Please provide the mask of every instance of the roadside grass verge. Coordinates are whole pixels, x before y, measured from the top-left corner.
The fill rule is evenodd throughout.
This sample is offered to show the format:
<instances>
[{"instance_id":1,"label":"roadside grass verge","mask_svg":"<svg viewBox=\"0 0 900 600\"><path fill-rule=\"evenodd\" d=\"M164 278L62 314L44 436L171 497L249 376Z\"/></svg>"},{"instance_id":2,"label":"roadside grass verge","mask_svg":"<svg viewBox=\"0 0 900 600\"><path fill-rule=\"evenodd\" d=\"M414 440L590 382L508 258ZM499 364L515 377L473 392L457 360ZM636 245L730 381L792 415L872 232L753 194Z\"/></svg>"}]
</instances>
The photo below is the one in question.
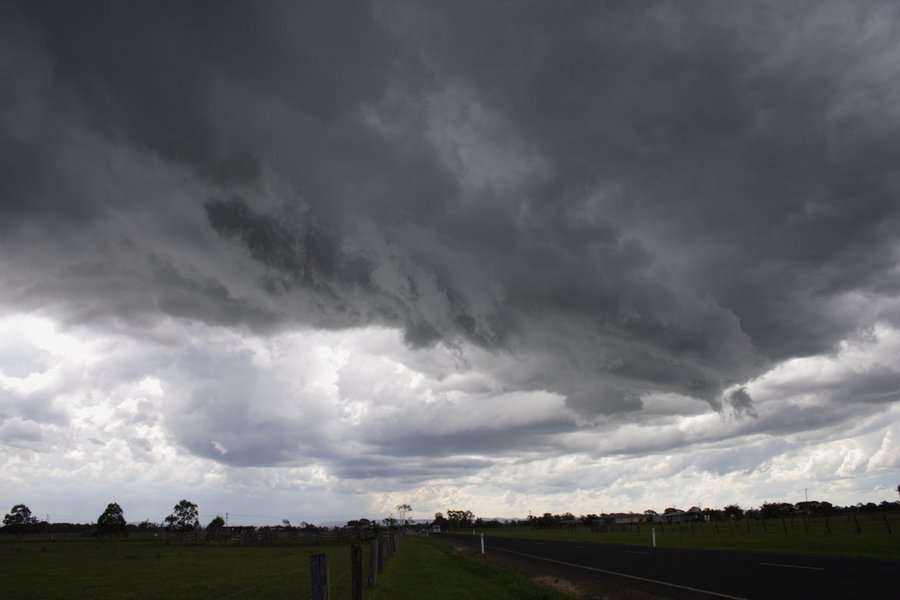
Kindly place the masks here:
<instances>
[{"instance_id":1,"label":"roadside grass verge","mask_svg":"<svg viewBox=\"0 0 900 600\"><path fill-rule=\"evenodd\" d=\"M724 550L766 551L799 554L820 554L895 560L900 560L900 514L887 515L888 523L893 533L889 533L880 513L876 518L858 516L856 521L846 516L830 517L827 522L822 518L804 520L800 518L765 520L750 520L749 532L746 521L665 525L642 523L638 526L625 526L619 530L593 533L586 527L566 529L483 529L486 537L516 537L534 539L623 544L647 547L651 545L651 528L655 528L657 547Z\"/></svg>"},{"instance_id":2,"label":"roadside grass verge","mask_svg":"<svg viewBox=\"0 0 900 600\"><path fill-rule=\"evenodd\" d=\"M310 554L328 553L332 582L349 569L350 553L348 545L279 547L187 546L162 541L99 540L93 541L18 542L0 541L0 558L4 566L0 573L0 597L24 600L148 600L153 599L184 600L202 598L216 600L270 581L256 589L235 596L235 600L291 599L304 598L310 594ZM349 576L344 579L349 590ZM365 556L369 550L363 545Z\"/></svg>"},{"instance_id":3,"label":"roadside grass verge","mask_svg":"<svg viewBox=\"0 0 900 600\"><path fill-rule=\"evenodd\" d=\"M572 596L538 584L518 572L463 556L448 543L416 536L406 536L382 574L378 576L375 589L366 591L365 597L369 600L455 600L459 598L491 600L572 600Z\"/></svg>"}]
</instances>

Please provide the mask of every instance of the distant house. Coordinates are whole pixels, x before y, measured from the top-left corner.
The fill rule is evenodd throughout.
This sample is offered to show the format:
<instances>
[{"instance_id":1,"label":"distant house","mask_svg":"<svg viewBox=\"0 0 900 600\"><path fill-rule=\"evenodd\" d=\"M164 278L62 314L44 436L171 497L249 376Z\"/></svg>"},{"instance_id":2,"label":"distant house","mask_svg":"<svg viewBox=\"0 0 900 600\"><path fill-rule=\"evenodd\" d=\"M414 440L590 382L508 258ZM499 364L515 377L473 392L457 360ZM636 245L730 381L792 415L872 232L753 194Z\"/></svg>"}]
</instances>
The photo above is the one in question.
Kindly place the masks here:
<instances>
[{"instance_id":1,"label":"distant house","mask_svg":"<svg viewBox=\"0 0 900 600\"><path fill-rule=\"evenodd\" d=\"M642 514L628 513L615 513L611 514L605 514L591 523L594 528L600 527L604 527L608 525L618 525L631 524L645 522L648 520L646 516Z\"/></svg>"},{"instance_id":2,"label":"distant house","mask_svg":"<svg viewBox=\"0 0 900 600\"><path fill-rule=\"evenodd\" d=\"M646 517L642 514L628 513L617 513L610 516L615 524L627 524L638 523L646 521Z\"/></svg>"},{"instance_id":3,"label":"distant house","mask_svg":"<svg viewBox=\"0 0 900 600\"><path fill-rule=\"evenodd\" d=\"M819 510L821 502L817 501L803 501L795 504L794 507L796 513L803 514L815 514Z\"/></svg>"},{"instance_id":4,"label":"distant house","mask_svg":"<svg viewBox=\"0 0 900 600\"><path fill-rule=\"evenodd\" d=\"M661 523L679 523L697 520L697 515L693 513L682 511L676 511L674 512L669 512L659 515L654 515L654 521Z\"/></svg>"}]
</instances>

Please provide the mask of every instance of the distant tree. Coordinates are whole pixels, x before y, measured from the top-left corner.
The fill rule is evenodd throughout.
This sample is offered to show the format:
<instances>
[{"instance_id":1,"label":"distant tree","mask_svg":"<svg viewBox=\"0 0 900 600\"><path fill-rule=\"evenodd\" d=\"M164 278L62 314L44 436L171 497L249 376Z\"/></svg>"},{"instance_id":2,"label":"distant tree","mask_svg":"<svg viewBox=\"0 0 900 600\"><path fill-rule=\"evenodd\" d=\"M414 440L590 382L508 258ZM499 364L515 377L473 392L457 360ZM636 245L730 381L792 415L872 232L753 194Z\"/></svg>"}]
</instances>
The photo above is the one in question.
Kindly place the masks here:
<instances>
[{"instance_id":1,"label":"distant tree","mask_svg":"<svg viewBox=\"0 0 900 600\"><path fill-rule=\"evenodd\" d=\"M282 527L290 529L292 527L289 519L282 519Z\"/></svg>"},{"instance_id":2,"label":"distant tree","mask_svg":"<svg viewBox=\"0 0 900 600\"><path fill-rule=\"evenodd\" d=\"M475 517L471 511L467 510L447 510L447 516L451 529L458 529L470 527Z\"/></svg>"},{"instance_id":3,"label":"distant tree","mask_svg":"<svg viewBox=\"0 0 900 600\"><path fill-rule=\"evenodd\" d=\"M199 516L197 505L184 499L174 506L173 513L165 518L166 530L183 531L188 531L200 527Z\"/></svg>"},{"instance_id":4,"label":"distant tree","mask_svg":"<svg viewBox=\"0 0 900 600\"><path fill-rule=\"evenodd\" d=\"M38 522L37 518L32 516L31 511L25 504L17 504L12 507L10 513L6 514L3 520L3 528L20 536L30 529L34 525Z\"/></svg>"},{"instance_id":5,"label":"distant tree","mask_svg":"<svg viewBox=\"0 0 900 600\"><path fill-rule=\"evenodd\" d=\"M728 505L723 508L723 511L726 516L731 519L735 519L739 518L744 515L744 510L740 506L736 504L731 504L733 505Z\"/></svg>"},{"instance_id":6,"label":"distant tree","mask_svg":"<svg viewBox=\"0 0 900 600\"><path fill-rule=\"evenodd\" d=\"M127 524L123 514L122 508L116 503L109 503L101 515L97 518L97 535L118 535L125 534Z\"/></svg>"},{"instance_id":7,"label":"distant tree","mask_svg":"<svg viewBox=\"0 0 900 600\"><path fill-rule=\"evenodd\" d=\"M222 516L218 515L214 519L213 518L207 526L207 529L217 529L225 526L225 522Z\"/></svg>"},{"instance_id":8,"label":"distant tree","mask_svg":"<svg viewBox=\"0 0 900 600\"><path fill-rule=\"evenodd\" d=\"M399 504L395 507L398 512L400 520L401 525L408 525L408 516L412 509L411 505L407 503L402 503L404 504Z\"/></svg>"},{"instance_id":9,"label":"distant tree","mask_svg":"<svg viewBox=\"0 0 900 600\"><path fill-rule=\"evenodd\" d=\"M792 515L794 512L794 504L774 502L772 503L764 502L759 511L763 518L780 518Z\"/></svg>"},{"instance_id":10,"label":"distant tree","mask_svg":"<svg viewBox=\"0 0 900 600\"><path fill-rule=\"evenodd\" d=\"M397 526L398 521L391 513L391 515L381 520L383 525L388 528L393 528Z\"/></svg>"},{"instance_id":11,"label":"distant tree","mask_svg":"<svg viewBox=\"0 0 900 600\"><path fill-rule=\"evenodd\" d=\"M441 512L436 512L434 516L434 521L432 522L432 526L436 526L440 527L442 531L446 531L448 528L449 522L444 516Z\"/></svg>"},{"instance_id":12,"label":"distant tree","mask_svg":"<svg viewBox=\"0 0 900 600\"><path fill-rule=\"evenodd\" d=\"M160 524L149 521L149 519L145 519L144 521L140 522L137 526L138 531L152 531L162 529Z\"/></svg>"}]
</instances>

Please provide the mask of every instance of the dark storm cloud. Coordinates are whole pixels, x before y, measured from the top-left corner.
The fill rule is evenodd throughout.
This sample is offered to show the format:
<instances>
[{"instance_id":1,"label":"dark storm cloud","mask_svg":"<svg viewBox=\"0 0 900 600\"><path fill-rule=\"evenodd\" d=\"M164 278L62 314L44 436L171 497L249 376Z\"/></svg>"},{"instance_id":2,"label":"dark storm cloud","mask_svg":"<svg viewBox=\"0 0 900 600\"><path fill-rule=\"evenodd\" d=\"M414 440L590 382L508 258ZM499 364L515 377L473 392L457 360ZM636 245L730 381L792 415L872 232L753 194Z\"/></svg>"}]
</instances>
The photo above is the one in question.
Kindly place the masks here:
<instances>
[{"instance_id":1,"label":"dark storm cloud","mask_svg":"<svg viewBox=\"0 0 900 600\"><path fill-rule=\"evenodd\" d=\"M22 258L9 280L20 281L27 267L56 278L11 297L22 303L59 305L79 301L79 314L112 313L130 318L160 314L268 328L292 322L332 328L380 324L402 328L413 347L461 340L511 355L521 363L493 373L512 388L553 389L582 414L639 412L642 394L665 390L703 399L753 417L753 400L743 389L723 399L722 390L750 379L774 361L834 350L836 342L890 312L848 310L848 295L874 302L897 294L897 8L890 3L208 3L24 2L5 7L0 208L7 247L59 231L78 241L56 249L40 264ZM75 267L103 250L88 249L94 236L124 235L117 230L122 215L146 214L131 233L125 258L112 256L79 284ZM180 196L153 180L137 191L128 180L129 167L188 182ZM206 437L188 445L198 453L217 452ZM77 265L57 266L53 252Z\"/></svg>"}]
</instances>

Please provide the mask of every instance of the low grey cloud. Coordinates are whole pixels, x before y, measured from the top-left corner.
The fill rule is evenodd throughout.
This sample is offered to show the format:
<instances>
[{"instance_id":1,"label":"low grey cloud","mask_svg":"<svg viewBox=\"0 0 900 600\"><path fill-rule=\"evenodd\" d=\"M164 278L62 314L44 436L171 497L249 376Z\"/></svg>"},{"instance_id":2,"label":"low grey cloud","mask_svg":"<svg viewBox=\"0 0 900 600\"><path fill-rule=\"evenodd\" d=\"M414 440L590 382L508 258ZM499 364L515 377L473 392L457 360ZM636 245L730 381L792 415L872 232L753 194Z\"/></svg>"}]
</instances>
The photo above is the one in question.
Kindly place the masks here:
<instances>
[{"instance_id":1,"label":"low grey cloud","mask_svg":"<svg viewBox=\"0 0 900 600\"><path fill-rule=\"evenodd\" d=\"M830 431L861 411L862 420L893 410L900 388L895 367L865 364L828 380L776 379L778 368L818 357L844 356L847 339L878 349L866 336L880 327L900 327L896 164L900 161L896 31L900 10L892 2L764 2L738 6L699 0L683 3L381 2L334 3L244 2L181 3L5 2L0 7L0 299L4 313L40 313L75 331L108 335L125 353L84 383L65 370L58 385L24 386L25 377L52 371L52 354L35 346L23 354L0 343L0 424L12 439L31 439L36 427L89 422L123 441L136 459L152 463L167 443L230 469L327 464L340 478L385 477L390 461L403 481L421 481L430 469L451 479L535 456L562 457L572 452L630 458L724 442L732 437ZM297 331L347 332L348 364L285 343ZM720 474L749 467L734 451L722 450L697 468ZM89 414L87 398L107 393L113 422ZM399 330L405 349L391 339L358 331ZM162 391L138 389L151 373ZM353 450L342 447L339 431L352 432Z\"/></svg>"}]
</instances>

